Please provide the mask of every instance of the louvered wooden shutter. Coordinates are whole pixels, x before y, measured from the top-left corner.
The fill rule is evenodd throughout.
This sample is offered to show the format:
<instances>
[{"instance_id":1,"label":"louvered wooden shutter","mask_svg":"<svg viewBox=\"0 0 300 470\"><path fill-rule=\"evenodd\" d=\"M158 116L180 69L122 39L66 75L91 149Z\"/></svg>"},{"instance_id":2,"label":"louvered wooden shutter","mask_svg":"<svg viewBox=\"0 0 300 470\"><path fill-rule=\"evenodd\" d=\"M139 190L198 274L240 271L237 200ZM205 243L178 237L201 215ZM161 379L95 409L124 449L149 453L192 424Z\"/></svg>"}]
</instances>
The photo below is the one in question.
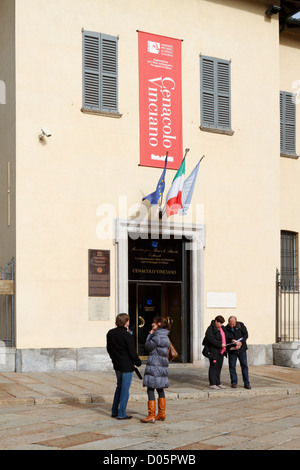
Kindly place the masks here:
<instances>
[{"instance_id":1,"label":"louvered wooden shutter","mask_svg":"<svg viewBox=\"0 0 300 470\"><path fill-rule=\"evenodd\" d=\"M217 127L219 128L230 129L231 126L230 121L230 64L228 61L224 61L218 60L215 65L217 73Z\"/></svg>"},{"instance_id":2,"label":"louvered wooden shutter","mask_svg":"<svg viewBox=\"0 0 300 470\"><path fill-rule=\"evenodd\" d=\"M231 130L231 113L230 78L230 62L223 60L209 57L201 56L201 125L204 127L210 127L218 129L222 129Z\"/></svg>"},{"instance_id":3,"label":"louvered wooden shutter","mask_svg":"<svg viewBox=\"0 0 300 470\"><path fill-rule=\"evenodd\" d=\"M83 31L83 107L87 109L106 112L118 112L118 74L117 59L118 55L117 38L115 37L93 32Z\"/></svg>"},{"instance_id":4,"label":"louvered wooden shutter","mask_svg":"<svg viewBox=\"0 0 300 470\"><path fill-rule=\"evenodd\" d=\"M89 109L100 110L100 77L99 73L100 69L100 36L98 33L84 32L83 37L83 107Z\"/></svg>"},{"instance_id":5,"label":"louvered wooden shutter","mask_svg":"<svg viewBox=\"0 0 300 470\"><path fill-rule=\"evenodd\" d=\"M117 111L117 38L111 36L103 35L101 37L101 57L102 61L101 78L102 82L101 91L102 111Z\"/></svg>"},{"instance_id":6,"label":"louvered wooden shutter","mask_svg":"<svg viewBox=\"0 0 300 470\"><path fill-rule=\"evenodd\" d=\"M202 126L215 127L215 88L214 77L215 79L214 68L214 60L206 57L201 57L201 106Z\"/></svg>"},{"instance_id":7,"label":"louvered wooden shutter","mask_svg":"<svg viewBox=\"0 0 300 470\"><path fill-rule=\"evenodd\" d=\"M281 153L289 154L294 156L296 153L296 109L294 96L292 93L284 92L280 92L280 149Z\"/></svg>"}]
</instances>

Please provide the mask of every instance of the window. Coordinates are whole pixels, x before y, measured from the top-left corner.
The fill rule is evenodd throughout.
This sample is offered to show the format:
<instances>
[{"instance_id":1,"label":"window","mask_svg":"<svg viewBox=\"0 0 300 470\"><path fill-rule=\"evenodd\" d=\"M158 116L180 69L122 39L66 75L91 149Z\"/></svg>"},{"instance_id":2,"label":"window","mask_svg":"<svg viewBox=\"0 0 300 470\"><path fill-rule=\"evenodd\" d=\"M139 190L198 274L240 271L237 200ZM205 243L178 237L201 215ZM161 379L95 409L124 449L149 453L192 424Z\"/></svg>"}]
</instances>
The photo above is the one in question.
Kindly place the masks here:
<instances>
[{"instance_id":1,"label":"window","mask_svg":"<svg viewBox=\"0 0 300 470\"><path fill-rule=\"evenodd\" d=\"M281 91L280 94L280 151L282 155L298 157L296 155L296 117L295 96L291 93Z\"/></svg>"},{"instance_id":2,"label":"window","mask_svg":"<svg viewBox=\"0 0 300 470\"><path fill-rule=\"evenodd\" d=\"M282 290L296 290L298 271L298 238L297 233L288 231L281 231L281 282Z\"/></svg>"},{"instance_id":3,"label":"window","mask_svg":"<svg viewBox=\"0 0 300 470\"><path fill-rule=\"evenodd\" d=\"M118 41L117 37L107 35L88 31L83 31L83 106L82 111L87 112L96 112L97 114L114 115L119 118L118 107Z\"/></svg>"},{"instance_id":4,"label":"window","mask_svg":"<svg viewBox=\"0 0 300 470\"><path fill-rule=\"evenodd\" d=\"M225 60L204 56L200 56L200 63L201 91L201 129L204 130L218 131L232 135L231 126L231 102L230 79L230 62Z\"/></svg>"}]
</instances>

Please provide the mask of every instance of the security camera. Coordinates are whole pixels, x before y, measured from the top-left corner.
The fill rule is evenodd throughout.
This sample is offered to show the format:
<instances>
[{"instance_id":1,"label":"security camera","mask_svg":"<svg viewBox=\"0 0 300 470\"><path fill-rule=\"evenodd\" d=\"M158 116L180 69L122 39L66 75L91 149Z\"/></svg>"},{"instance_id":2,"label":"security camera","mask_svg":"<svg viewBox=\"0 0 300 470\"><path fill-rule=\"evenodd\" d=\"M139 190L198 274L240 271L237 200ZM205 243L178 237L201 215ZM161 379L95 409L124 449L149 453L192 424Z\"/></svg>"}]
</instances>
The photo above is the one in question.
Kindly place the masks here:
<instances>
[{"instance_id":1,"label":"security camera","mask_svg":"<svg viewBox=\"0 0 300 470\"><path fill-rule=\"evenodd\" d=\"M46 128L43 127L41 130L42 133L39 136L40 139L43 139L45 137L51 137L52 134L48 132Z\"/></svg>"},{"instance_id":2,"label":"security camera","mask_svg":"<svg viewBox=\"0 0 300 470\"><path fill-rule=\"evenodd\" d=\"M266 15L270 16L275 15L281 11L281 7L276 5L273 5L269 7L266 12Z\"/></svg>"}]
</instances>

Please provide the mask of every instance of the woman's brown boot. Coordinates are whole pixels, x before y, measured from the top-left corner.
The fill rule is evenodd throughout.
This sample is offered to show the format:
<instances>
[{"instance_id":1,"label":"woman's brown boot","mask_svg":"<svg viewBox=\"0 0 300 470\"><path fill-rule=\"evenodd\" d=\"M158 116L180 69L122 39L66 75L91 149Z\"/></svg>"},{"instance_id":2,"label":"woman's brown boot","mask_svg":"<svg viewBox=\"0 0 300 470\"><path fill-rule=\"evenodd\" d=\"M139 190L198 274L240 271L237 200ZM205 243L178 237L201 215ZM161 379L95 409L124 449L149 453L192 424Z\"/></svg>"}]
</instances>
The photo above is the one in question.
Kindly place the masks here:
<instances>
[{"instance_id":1,"label":"woman's brown boot","mask_svg":"<svg viewBox=\"0 0 300 470\"><path fill-rule=\"evenodd\" d=\"M146 423L154 423L155 421L155 416L156 402L154 401L148 401L148 416L144 419L140 419L141 422Z\"/></svg>"},{"instance_id":2,"label":"woman's brown boot","mask_svg":"<svg viewBox=\"0 0 300 470\"><path fill-rule=\"evenodd\" d=\"M158 398L158 413L156 417L156 420L160 420L164 421L166 417L165 411L166 403L166 399L164 398Z\"/></svg>"}]
</instances>

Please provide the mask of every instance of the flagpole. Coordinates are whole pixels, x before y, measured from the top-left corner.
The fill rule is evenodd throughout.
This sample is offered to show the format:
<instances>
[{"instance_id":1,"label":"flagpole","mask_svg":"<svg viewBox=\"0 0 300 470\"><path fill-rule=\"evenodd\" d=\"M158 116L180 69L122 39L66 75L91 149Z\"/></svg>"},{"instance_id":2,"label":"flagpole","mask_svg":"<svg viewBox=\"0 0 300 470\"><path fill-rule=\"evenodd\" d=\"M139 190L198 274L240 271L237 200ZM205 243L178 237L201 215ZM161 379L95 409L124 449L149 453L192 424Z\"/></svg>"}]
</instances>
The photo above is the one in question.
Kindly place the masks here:
<instances>
[{"instance_id":1,"label":"flagpole","mask_svg":"<svg viewBox=\"0 0 300 470\"><path fill-rule=\"evenodd\" d=\"M166 203L164 207L162 211L160 207L159 214L159 218L161 219L163 214L165 213L166 207ZM190 151L190 148L186 148L185 151L185 153L181 163L182 165L182 163L186 157L188 152Z\"/></svg>"},{"instance_id":2,"label":"flagpole","mask_svg":"<svg viewBox=\"0 0 300 470\"><path fill-rule=\"evenodd\" d=\"M191 149L187 148L186 147L185 152L184 159L187 155L187 154L190 150Z\"/></svg>"},{"instance_id":3,"label":"flagpole","mask_svg":"<svg viewBox=\"0 0 300 470\"><path fill-rule=\"evenodd\" d=\"M159 220L163 219L162 218L162 214L163 216L161 207L162 206L163 194L162 194L159 206ZM168 157L168 153L169 153L167 150L165 159L169 158Z\"/></svg>"},{"instance_id":4,"label":"flagpole","mask_svg":"<svg viewBox=\"0 0 300 470\"><path fill-rule=\"evenodd\" d=\"M163 194L162 193L160 204L160 209L161 207L163 198ZM169 154L168 150L166 153L166 157L165 157L167 160L168 156L168 152Z\"/></svg>"}]
</instances>

